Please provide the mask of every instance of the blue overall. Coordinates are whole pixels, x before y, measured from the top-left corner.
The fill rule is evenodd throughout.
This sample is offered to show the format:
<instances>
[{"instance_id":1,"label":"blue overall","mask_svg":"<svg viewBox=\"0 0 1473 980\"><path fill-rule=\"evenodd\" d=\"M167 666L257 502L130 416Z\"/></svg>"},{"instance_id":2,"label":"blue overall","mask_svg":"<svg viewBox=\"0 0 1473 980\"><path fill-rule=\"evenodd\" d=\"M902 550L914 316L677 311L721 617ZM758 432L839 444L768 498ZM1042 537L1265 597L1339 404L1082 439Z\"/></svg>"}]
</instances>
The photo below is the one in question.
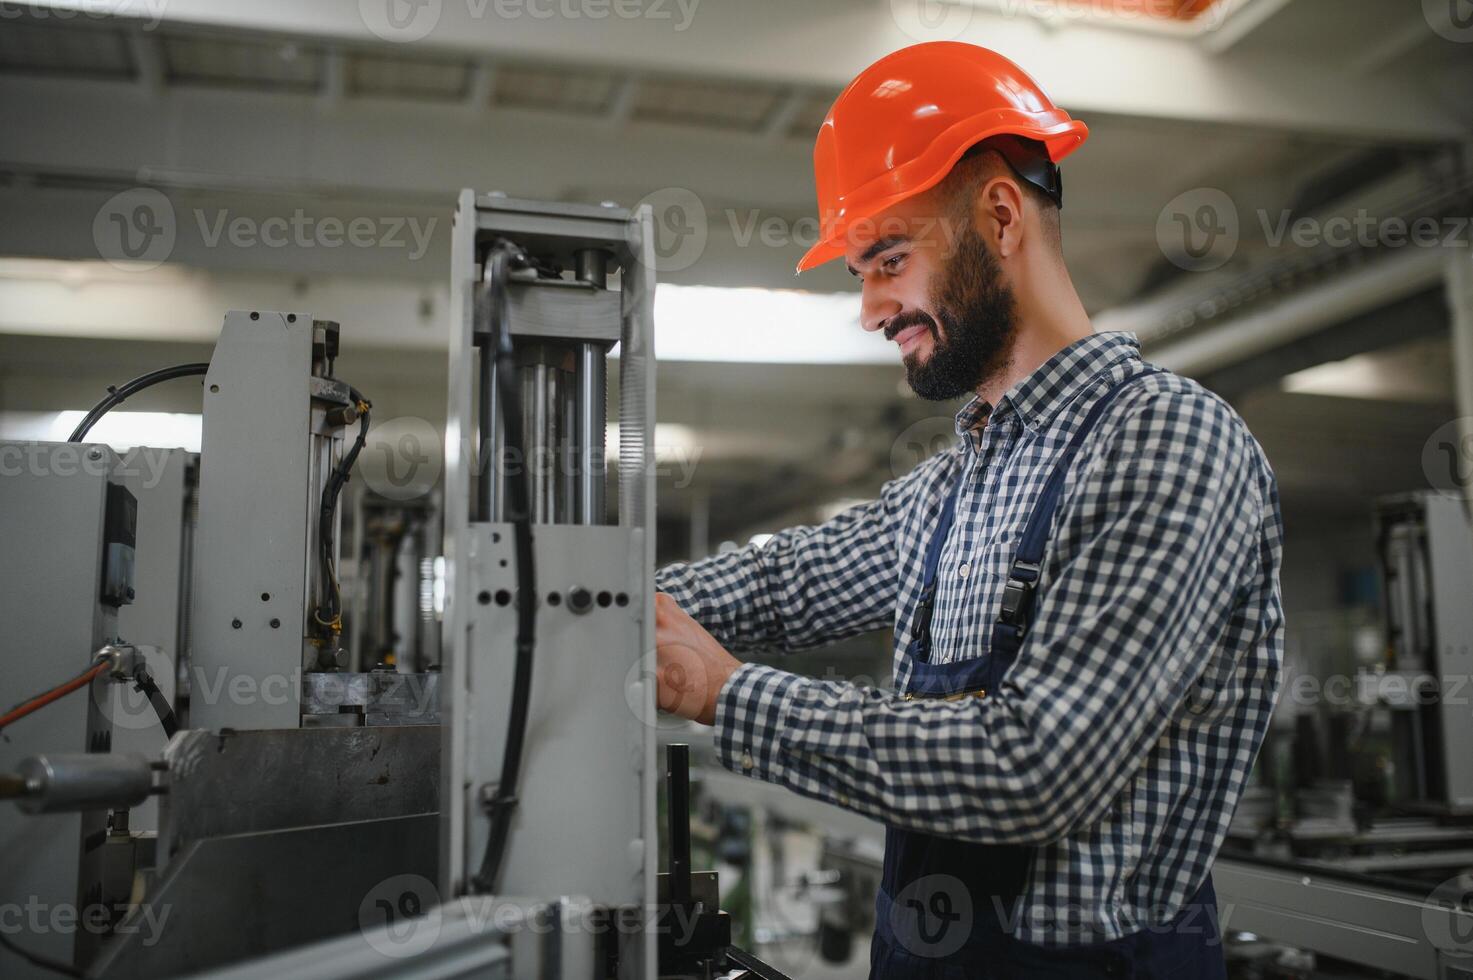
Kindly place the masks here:
<instances>
[{"instance_id":1,"label":"blue overall","mask_svg":"<svg viewBox=\"0 0 1473 980\"><path fill-rule=\"evenodd\" d=\"M981 844L888 827L885 857L876 910L876 928L871 953L871 980L941 980L1128 977L1140 980L1226 980L1215 899L1209 876L1176 919L1115 940L1084 945L1046 946L1028 943L1012 935L1035 850L1033 846ZM930 662L930 629L941 550L953 523L963 475L947 500L925 556L924 584L913 618L907 698L983 698L997 687L1015 659L1025 637L1048 536L1068 467L1104 409L1133 378L1117 384L1098 399L1062 454L1026 524L1004 590L1001 612L992 632L990 648L979 657L948 663Z\"/></svg>"}]
</instances>

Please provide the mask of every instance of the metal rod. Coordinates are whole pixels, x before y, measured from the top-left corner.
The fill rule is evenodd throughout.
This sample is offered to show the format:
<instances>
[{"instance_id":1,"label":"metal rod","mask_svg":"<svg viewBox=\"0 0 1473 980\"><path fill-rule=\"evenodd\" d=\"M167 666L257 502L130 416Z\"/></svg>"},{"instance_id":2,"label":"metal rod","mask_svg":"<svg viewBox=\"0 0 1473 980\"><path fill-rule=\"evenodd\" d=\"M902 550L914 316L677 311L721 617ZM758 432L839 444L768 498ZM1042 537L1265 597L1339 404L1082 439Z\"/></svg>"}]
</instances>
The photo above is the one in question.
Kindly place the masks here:
<instances>
[{"instance_id":1,"label":"metal rod","mask_svg":"<svg viewBox=\"0 0 1473 980\"><path fill-rule=\"evenodd\" d=\"M689 745L676 743L667 746L667 790L669 845L669 896L672 906L688 906L692 901L690 823L689 764Z\"/></svg>"},{"instance_id":2,"label":"metal rod","mask_svg":"<svg viewBox=\"0 0 1473 980\"><path fill-rule=\"evenodd\" d=\"M577 513L572 519L581 524L602 524L605 520L605 472L604 449L606 414L607 384L605 352L600 344L580 344L578 351L578 369L576 449L572 460L575 466ZM583 249L575 253L575 277L600 289L606 289L611 255L603 249Z\"/></svg>"},{"instance_id":3,"label":"metal rod","mask_svg":"<svg viewBox=\"0 0 1473 980\"><path fill-rule=\"evenodd\" d=\"M493 520L493 489L499 481L501 468L499 460L495 458L495 441L494 436L496 387L494 365L494 353L491 343L488 339L480 345L477 352L478 364L478 376L477 407L478 473L474 511L476 520L484 522Z\"/></svg>"},{"instance_id":4,"label":"metal rod","mask_svg":"<svg viewBox=\"0 0 1473 980\"><path fill-rule=\"evenodd\" d=\"M579 497L584 466L583 455L580 450L580 434L579 424L581 389L575 371L557 370L559 426L557 449L557 459L559 486L559 523L579 522Z\"/></svg>"},{"instance_id":5,"label":"metal rod","mask_svg":"<svg viewBox=\"0 0 1473 980\"><path fill-rule=\"evenodd\" d=\"M601 345L586 342L579 347L577 410L577 447L575 457L578 488L577 496L578 506L577 522L585 525L602 524L606 521L605 500L605 439L607 384L607 368L605 354Z\"/></svg>"}]
</instances>

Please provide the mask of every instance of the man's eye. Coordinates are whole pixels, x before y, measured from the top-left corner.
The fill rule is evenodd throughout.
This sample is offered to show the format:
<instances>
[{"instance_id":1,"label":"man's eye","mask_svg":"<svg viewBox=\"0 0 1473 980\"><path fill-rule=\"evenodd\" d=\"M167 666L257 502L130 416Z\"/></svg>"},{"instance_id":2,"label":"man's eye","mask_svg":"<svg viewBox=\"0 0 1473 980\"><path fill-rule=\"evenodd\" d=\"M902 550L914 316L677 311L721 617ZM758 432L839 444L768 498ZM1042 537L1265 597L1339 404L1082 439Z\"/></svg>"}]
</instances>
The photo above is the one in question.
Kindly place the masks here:
<instances>
[{"instance_id":1,"label":"man's eye","mask_svg":"<svg viewBox=\"0 0 1473 980\"><path fill-rule=\"evenodd\" d=\"M888 257L882 262L885 268L893 270L898 268L903 261L905 257L904 253L899 253Z\"/></svg>"}]
</instances>

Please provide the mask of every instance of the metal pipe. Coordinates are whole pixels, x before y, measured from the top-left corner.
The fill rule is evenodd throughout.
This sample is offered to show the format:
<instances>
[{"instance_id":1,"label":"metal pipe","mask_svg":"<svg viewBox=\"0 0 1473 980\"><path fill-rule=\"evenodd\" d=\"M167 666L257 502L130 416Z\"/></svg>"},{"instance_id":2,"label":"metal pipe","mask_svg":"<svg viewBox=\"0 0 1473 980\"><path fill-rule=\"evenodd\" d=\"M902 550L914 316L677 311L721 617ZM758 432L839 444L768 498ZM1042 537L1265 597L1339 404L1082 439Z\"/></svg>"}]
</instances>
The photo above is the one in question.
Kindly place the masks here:
<instances>
[{"instance_id":1,"label":"metal pipe","mask_svg":"<svg viewBox=\"0 0 1473 980\"><path fill-rule=\"evenodd\" d=\"M577 512L569 518L584 525L601 524L605 522L605 435L607 388L607 373L605 352L602 345L587 343L578 348L575 440L576 446L572 459L576 490ZM607 288L610 253L601 249L586 249L575 252L575 277L600 289Z\"/></svg>"},{"instance_id":2,"label":"metal pipe","mask_svg":"<svg viewBox=\"0 0 1473 980\"><path fill-rule=\"evenodd\" d=\"M28 814L84 811L106 807L133 807L145 801L152 791L152 771L148 760L141 755L126 753L75 753L32 756L21 761L18 774L24 782L24 789L17 801L19 807Z\"/></svg>"},{"instance_id":3,"label":"metal pipe","mask_svg":"<svg viewBox=\"0 0 1473 980\"><path fill-rule=\"evenodd\" d=\"M474 511L476 520L483 522L492 521L495 502L501 495L498 491L501 471L500 461L495 452L494 432L496 421L495 407L497 394L492 343L488 337L477 349L478 368L477 421L478 473Z\"/></svg>"},{"instance_id":4,"label":"metal pipe","mask_svg":"<svg viewBox=\"0 0 1473 980\"><path fill-rule=\"evenodd\" d=\"M557 372L559 425L557 449L558 480L559 484L558 519L561 523L579 522L579 499L583 471L585 467L581 450L579 421L582 392L577 370Z\"/></svg>"},{"instance_id":5,"label":"metal pipe","mask_svg":"<svg viewBox=\"0 0 1473 980\"><path fill-rule=\"evenodd\" d=\"M1436 287L1444 271L1444 262L1437 250L1407 249L1403 254L1392 256L1288 296L1274 304L1238 317L1227 318L1180 340L1161 340L1150 306L1106 311L1095 318L1095 330L1132 330L1148 345L1150 361L1191 377L1227 367L1373 309Z\"/></svg>"},{"instance_id":6,"label":"metal pipe","mask_svg":"<svg viewBox=\"0 0 1473 980\"><path fill-rule=\"evenodd\" d=\"M525 450L527 458L521 462L531 477L531 520L535 523L550 523L556 519L557 486L555 461L557 421L556 400L556 372L540 359L521 368L524 409Z\"/></svg>"},{"instance_id":7,"label":"metal pipe","mask_svg":"<svg viewBox=\"0 0 1473 980\"><path fill-rule=\"evenodd\" d=\"M585 343L579 349L576 439L577 443L575 456L578 506L577 522L585 525L602 524L606 520L605 497L605 439L607 384L607 367L605 353L601 344Z\"/></svg>"}]
</instances>

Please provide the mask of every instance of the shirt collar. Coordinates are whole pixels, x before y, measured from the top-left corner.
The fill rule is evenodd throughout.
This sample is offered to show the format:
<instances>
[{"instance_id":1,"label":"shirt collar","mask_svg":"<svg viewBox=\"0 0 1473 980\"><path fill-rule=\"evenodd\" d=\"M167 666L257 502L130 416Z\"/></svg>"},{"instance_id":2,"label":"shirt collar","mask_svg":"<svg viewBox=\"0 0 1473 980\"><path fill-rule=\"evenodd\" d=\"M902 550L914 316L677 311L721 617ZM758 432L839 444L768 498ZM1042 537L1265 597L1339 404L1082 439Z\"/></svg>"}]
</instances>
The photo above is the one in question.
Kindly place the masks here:
<instances>
[{"instance_id":1,"label":"shirt collar","mask_svg":"<svg viewBox=\"0 0 1473 980\"><path fill-rule=\"evenodd\" d=\"M1090 335L1063 348L1003 394L994 407L978 396L973 397L955 416L957 434L965 438L986 420L994 424L1016 415L1030 431L1046 427L1085 385L1113 366L1125 360L1140 359L1139 343L1134 334L1121 331L1111 331Z\"/></svg>"}]
</instances>

